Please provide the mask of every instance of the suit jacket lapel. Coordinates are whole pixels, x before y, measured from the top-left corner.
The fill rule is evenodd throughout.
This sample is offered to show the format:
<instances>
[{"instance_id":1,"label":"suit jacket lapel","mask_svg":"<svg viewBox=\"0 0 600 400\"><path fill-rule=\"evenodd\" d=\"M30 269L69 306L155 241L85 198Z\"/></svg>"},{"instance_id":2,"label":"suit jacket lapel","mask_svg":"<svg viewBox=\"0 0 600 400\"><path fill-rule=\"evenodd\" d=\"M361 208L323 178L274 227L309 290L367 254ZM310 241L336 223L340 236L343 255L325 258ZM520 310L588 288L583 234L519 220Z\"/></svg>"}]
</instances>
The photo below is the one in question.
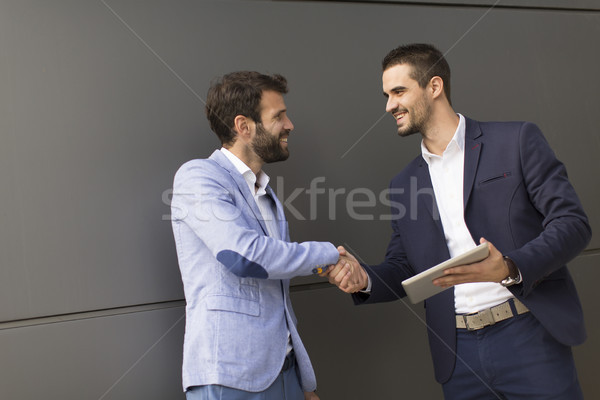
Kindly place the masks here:
<instances>
[{"instance_id":1,"label":"suit jacket lapel","mask_svg":"<svg viewBox=\"0 0 600 400\"><path fill-rule=\"evenodd\" d=\"M475 177L477 171L479 158L483 144L479 138L482 134L479 125L476 121L466 118L465 117L466 123L464 158L464 181L463 186L464 190L463 195L463 204L465 209L468 201L473 188Z\"/></svg>"},{"instance_id":2,"label":"suit jacket lapel","mask_svg":"<svg viewBox=\"0 0 600 400\"><path fill-rule=\"evenodd\" d=\"M264 234L268 237L268 231L259 208L244 178L235 167L220 150L215 150L209 158L217 163L229 172L232 178L237 185L241 193L261 227Z\"/></svg>"},{"instance_id":3,"label":"suit jacket lapel","mask_svg":"<svg viewBox=\"0 0 600 400\"><path fill-rule=\"evenodd\" d=\"M417 201L418 207L417 212L421 213L423 208L427 211L438 228L440 233L444 236L439 210L435 197L435 193L432 184L428 166L425 160L421 157L416 173L416 186L414 189L411 182L411 191L417 191L411 195L413 196L417 196ZM412 212L410 209L408 213Z\"/></svg>"},{"instance_id":4,"label":"suit jacket lapel","mask_svg":"<svg viewBox=\"0 0 600 400\"><path fill-rule=\"evenodd\" d=\"M285 241L289 241L288 227L284 212L283 206L276 196L272 188L268 184L266 188L266 193L272 198L276 206L276 216L278 224L280 238Z\"/></svg>"}]
</instances>

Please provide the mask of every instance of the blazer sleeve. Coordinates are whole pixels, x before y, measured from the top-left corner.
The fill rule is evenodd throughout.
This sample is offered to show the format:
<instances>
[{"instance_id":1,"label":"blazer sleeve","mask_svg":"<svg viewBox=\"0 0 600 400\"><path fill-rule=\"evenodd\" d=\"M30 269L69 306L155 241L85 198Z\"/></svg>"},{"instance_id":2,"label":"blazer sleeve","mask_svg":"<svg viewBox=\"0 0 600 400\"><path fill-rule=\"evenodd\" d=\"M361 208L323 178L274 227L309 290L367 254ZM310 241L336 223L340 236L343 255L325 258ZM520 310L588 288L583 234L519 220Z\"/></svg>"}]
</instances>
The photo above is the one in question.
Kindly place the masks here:
<instances>
[{"instance_id":1,"label":"blazer sleeve","mask_svg":"<svg viewBox=\"0 0 600 400\"><path fill-rule=\"evenodd\" d=\"M292 243L266 236L257 229L258 221L252 227L245 213L251 212L236 202L244 201L241 196L235 196L222 182L231 182L231 178L227 172L211 166L210 161L201 160L205 162L191 162L183 165L175 176L172 202L173 218L180 223L186 224L220 263L237 276L265 279L289 279L297 276L310 275L315 267L335 264L340 256L334 244L326 242L314 242Z\"/></svg>"},{"instance_id":2,"label":"blazer sleeve","mask_svg":"<svg viewBox=\"0 0 600 400\"><path fill-rule=\"evenodd\" d=\"M513 260L520 269L523 279L521 294L525 296L532 291L539 282L577 256L587 245L591 238L591 229L577 194L569 181L565 166L558 160L538 127L531 123L524 123L519 134L519 147L524 183L532 203L543 217L543 230L538 236L522 247L506 254Z\"/></svg>"}]
</instances>

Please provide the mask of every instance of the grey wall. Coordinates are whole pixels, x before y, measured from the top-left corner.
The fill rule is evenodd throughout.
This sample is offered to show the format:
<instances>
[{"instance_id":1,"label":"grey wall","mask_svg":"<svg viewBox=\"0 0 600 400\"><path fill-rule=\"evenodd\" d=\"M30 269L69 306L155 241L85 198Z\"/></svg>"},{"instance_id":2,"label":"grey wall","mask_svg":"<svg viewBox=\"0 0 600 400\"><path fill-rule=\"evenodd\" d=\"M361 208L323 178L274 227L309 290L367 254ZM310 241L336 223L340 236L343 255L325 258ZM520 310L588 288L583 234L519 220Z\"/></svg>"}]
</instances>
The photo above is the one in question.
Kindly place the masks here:
<instances>
[{"instance_id":1,"label":"grey wall","mask_svg":"<svg viewBox=\"0 0 600 400\"><path fill-rule=\"evenodd\" d=\"M290 138L291 159L267 167L282 201L287 199L292 240L326 240L352 248L360 258L373 263L382 260L390 232L386 206L380 202L349 211L346 200L367 200L366 195L349 193L363 187L378 195L397 171L418 153L418 137L398 139L392 118L384 115L379 63L385 52L403 42L432 42L445 52L453 70L453 103L457 111L480 120L530 120L540 125L560 159L564 161L596 232L600 229L600 217L597 156L600 149L597 66L599 62L600 10L593 1L561 2L537 1L503 3L492 10L488 1L462 1L468 8L439 1L423 4L372 2L169 1L165 0L41 1L0 1L0 204L0 399L179 399L184 302L168 216L168 197L174 171L186 160L207 156L219 145L204 119L202 99L212 78L232 70L251 69L285 74L292 87L285 100L296 128ZM294 302L303 334L317 370L321 399L395 398L400 391L408 398L442 398L433 376L421 306L410 306L402 302L355 308L348 297L313 277L294 281ZM600 395L593 373L600 351L600 318L595 310L600 240L595 236L587 250L570 264L586 311L589 340L575 350L582 385L588 399ZM325 192L316 197L314 208L306 189L318 177Z\"/></svg>"}]
</instances>

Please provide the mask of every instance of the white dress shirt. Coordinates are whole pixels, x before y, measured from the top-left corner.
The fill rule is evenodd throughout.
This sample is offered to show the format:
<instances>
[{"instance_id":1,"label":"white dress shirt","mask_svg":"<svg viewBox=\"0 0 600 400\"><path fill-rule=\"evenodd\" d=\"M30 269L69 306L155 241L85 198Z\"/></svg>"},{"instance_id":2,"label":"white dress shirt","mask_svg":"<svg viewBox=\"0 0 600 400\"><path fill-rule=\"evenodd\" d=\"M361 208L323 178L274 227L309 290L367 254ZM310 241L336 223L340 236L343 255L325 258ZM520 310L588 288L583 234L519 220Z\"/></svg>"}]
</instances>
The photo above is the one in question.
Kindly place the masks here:
<instances>
[{"instance_id":1,"label":"white dress shirt","mask_svg":"<svg viewBox=\"0 0 600 400\"><path fill-rule=\"evenodd\" d=\"M449 252L451 257L459 255L477 246L471 235L464 220L464 212L463 199L465 128L465 118L458 113L460 120L457 129L452 139L441 156L433 154L426 148L425 144L421 142L422 155L429 167L429 171ZM457 314L470 313L479 311L499 304L513 297L510 291L498 283L490 282L482 282L455 285L455 310Z\"/></svg>"},{"instance_id":2,"label":"white dress shirt","mask_svg":"<svg viewBox=\"0 0 600 400\"><path fill-rule=\"evenodd\" d=\"M269 237L281 238L276 217L276 207L274 201L269 198L266 193L266 188L271 178L261 170L256 176L248 166L235 155L225 148L220 148L221 151L235 167L239 173L243 176L258 206L267 229ZM288 335L287 354L292 350L291 337L289 330Z\"/></svg>"}]
</instances>

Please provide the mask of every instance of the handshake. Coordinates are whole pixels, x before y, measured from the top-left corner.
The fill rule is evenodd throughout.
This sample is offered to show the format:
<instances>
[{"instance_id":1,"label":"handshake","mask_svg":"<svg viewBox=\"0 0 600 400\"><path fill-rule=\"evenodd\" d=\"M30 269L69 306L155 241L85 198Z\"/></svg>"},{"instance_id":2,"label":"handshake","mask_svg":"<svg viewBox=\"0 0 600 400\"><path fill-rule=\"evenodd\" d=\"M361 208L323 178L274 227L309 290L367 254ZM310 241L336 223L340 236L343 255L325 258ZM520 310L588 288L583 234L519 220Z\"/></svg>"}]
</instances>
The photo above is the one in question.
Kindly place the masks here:
<instances>
[{"instance_id":1,"label":"handshake","mask_svg":"<svg viewBox=\"0 0 600 400\"><path fill-rule=\"evenodd\" d=\"M341 290L347 293L353 293L367 289L368 283L368 276L366 272L356 259L356 258L346 251L344 247L340 246L337 249L340 255L337 264L329 266L325 271L319 274L319 276L328 278L330 283L335 285Z\"/></svg>"}]
</instances>

